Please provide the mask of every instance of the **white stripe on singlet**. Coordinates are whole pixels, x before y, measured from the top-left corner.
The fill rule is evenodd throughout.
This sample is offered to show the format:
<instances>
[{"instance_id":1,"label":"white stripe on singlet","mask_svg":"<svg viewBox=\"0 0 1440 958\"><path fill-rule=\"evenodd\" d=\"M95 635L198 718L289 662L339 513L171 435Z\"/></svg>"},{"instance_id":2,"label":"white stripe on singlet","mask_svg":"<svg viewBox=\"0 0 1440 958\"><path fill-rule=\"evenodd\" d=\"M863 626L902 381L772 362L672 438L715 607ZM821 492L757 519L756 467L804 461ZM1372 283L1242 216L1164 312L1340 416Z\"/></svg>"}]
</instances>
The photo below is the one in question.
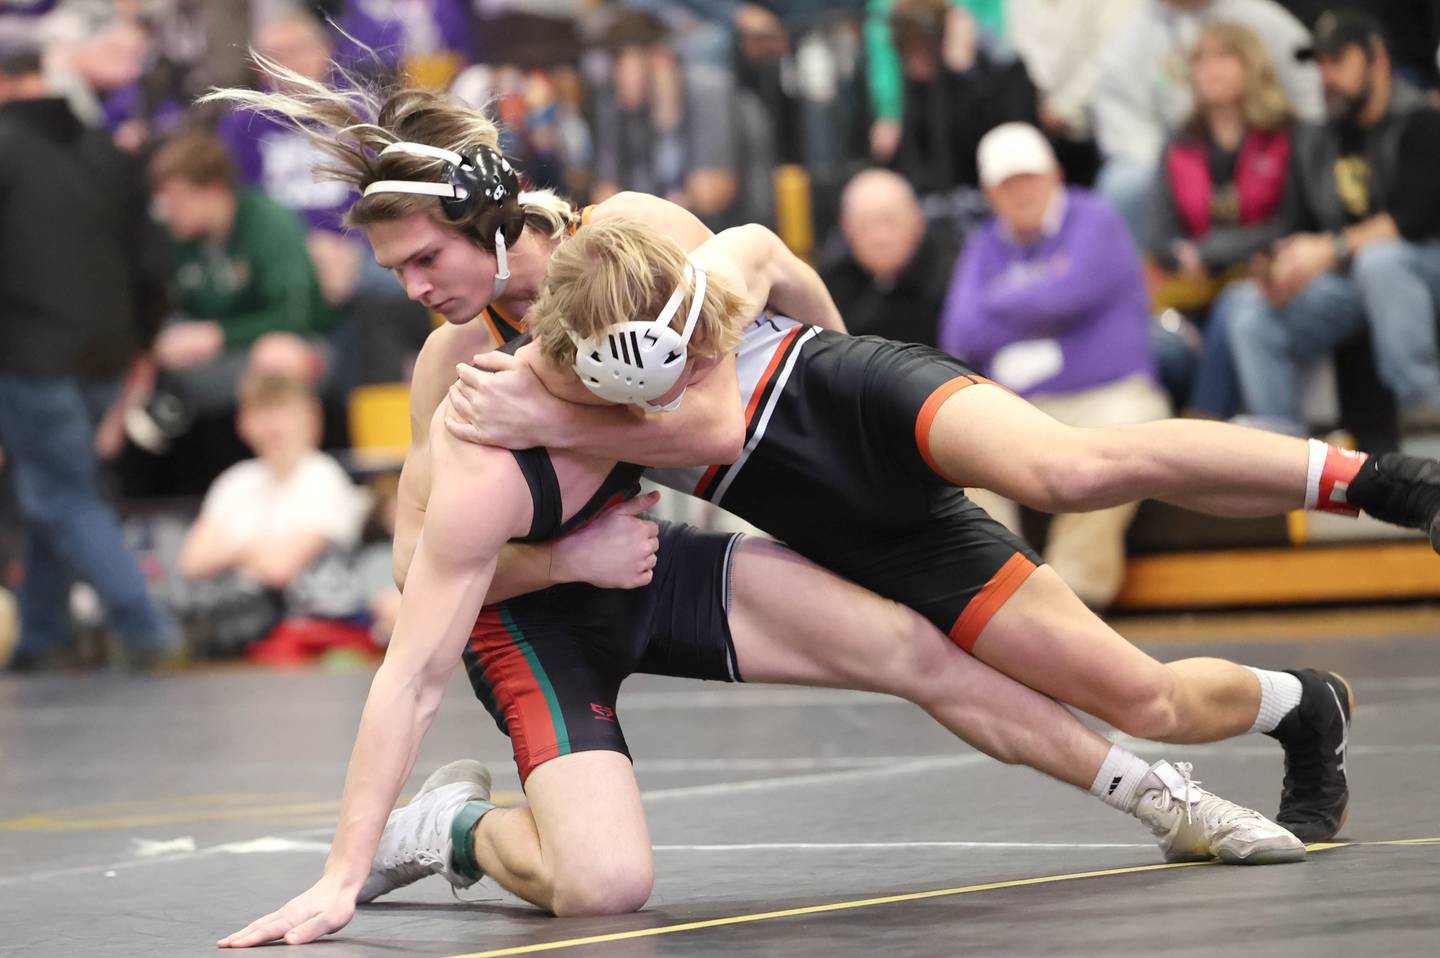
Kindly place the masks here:
<instances>
[{"instance_id":1,"label":"white stripe on singlet","mask_svg":"<svg viewBox=\"0 0 1440 958\"><path fill-rule=\"evenodd\" d=\"M724 496L755 449L762 440L771 417L806 342L817 335L817 330L812 326L799 335L782 368L775 375L768 400L750 436L736 461L727 471L713 493L706 497L711 501L721 505Z\"/></svg>"},{"instance_id":2,"label":"white stripe on singlet","mask_svg":"<svg viewBox=\"0 0 1440 958\"><path fill-rule=\"evenodd\" d=\"M788 333L801 324L793 319L763 314L746 327L740 346L736 349L737 376L742 409L748 407L764 373ZM703 466L658 468L647 470L646 477L653 481L690 495L695 494L707 469Z\"/></svg>"}]
</instances>

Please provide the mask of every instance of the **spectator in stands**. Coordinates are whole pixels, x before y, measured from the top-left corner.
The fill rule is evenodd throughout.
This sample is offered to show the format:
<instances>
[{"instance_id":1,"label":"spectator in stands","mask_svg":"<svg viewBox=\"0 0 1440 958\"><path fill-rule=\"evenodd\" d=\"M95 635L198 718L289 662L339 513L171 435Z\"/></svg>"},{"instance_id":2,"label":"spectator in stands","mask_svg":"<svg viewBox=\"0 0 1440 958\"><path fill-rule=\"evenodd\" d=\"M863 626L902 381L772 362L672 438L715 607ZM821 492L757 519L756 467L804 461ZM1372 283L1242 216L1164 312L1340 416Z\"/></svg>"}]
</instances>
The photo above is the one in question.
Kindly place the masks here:
<instances>
[{"instance_id":1,"label":"spectator in stands","mask_svg":"<svg viewBox=\"0 0 1440 958\"><path fill-rule=\"evenodd\" d=\"M905 96L905 76L892 18L897 4L896 0L865 0L865 19L864 32L867 80L873 120L869 133L870 157L877 163L891 163L900 142ZM1007 18L1006 5L1002 0L946 0L949 6L967 12L972 24L978 26L980 41L1002 49Z\"/></svg>"},{"instance_id":2,"label":"spectator in stands","mask_svg":"<svg viewBox=\"0 0 1440 958\"><path fill-rule=\"evenodd\" d=\"M1440 291L1440 185L1434 175L1435 158L1440 155L1440 116L1413 87L1392 75L1385 39L1377 22L1361 11L1348 11L1321 17L1312 52L1323 73L1329 121L1322 125L1303 127L1296 131L1290 197L1283 222L1287 233L1256 281L1230 287L1219 305L1229 316L1235 358L1247 409L1280 429L1303 435L1300 376L1303 367L1367 328L1380 376L1400 404L1402 427L1432 428L1440 424L1440 362L1437 358L1436 306Z\"/></svg>"},{"instance_id":3,"label":"spectator in stands","mask_svg":"<svg viewBox=\"0 0 1440 958\"><path fill-rule=\"evenodd\" d=\"M236 185L234 161L223 142L210 133L192 132L177 136L157 150L149 165L157 210L173 237L175 303L178 313L155 340L154 356L177 394L198 415L212 415L233 410L237 384L253 357L265 367L315 378L323 367L323 357L308 341L330 329L331 316L305 245L303 226L295 215L256 189Z\"/></svg>"},{"instance_id":4,"label":"spectator in stands","mask_svg":"<svg viewBox=\"0 0 1440 958\"><path fill-rule=\"evenodd\" d=\"M1166 417L1169 407L1156 382L1148 336L1149 306L1138 254L1118 216L1097 196L1081 188L1065 188L1054 153L1038 130L1025 124L1006 124L988 133L979 147L979 170L996 217L971 237L964 251L941 320L941 346L1066 424L1083 427L1124 425ZM1118 592L1124 573L1124 536L1135 507L1056 517L1044 556L1074 591L1092 607L1107 607ZM976 499L1001 521L1016 527L1015 506L983 492Z\"/></svg>"},{"instance_id":5,"label":"spectator in stands","mask_svg":"<svg viewBox=\"0 0 1440 958\"><path fill-rule=\"evenodd\" d=\"M321 5L339 28L336 58L344 67L366 73L404 72L420 85L439 88L446 86L468 61L472 45L471 24L465 0L407 0L399 3L388 0L335 0Z\"/></svg>"},{"instance_id":6,"label":"spectator in stands","mask_svg":"<svg viewBox=\"0 0 1440 958\"><path fill-rule=\"evenodd\" d=\"M979 185L974 156L982 134L1005 121L1036 120L1036 92L1020 60L998 58L983 47L975 18L963 9L949 6L945 0L896 0L890 21L905 76L904 102L900 136L891 166L914 185L920 195Z\"/></svg>"},{"instance_id":7,"label":"spectator in stands","mask_svg":"<svg viewBox=\"0 0 1440 958\"><path fill-rule=\"evenodd\" d=\"M163 277L147 267L147 199L140 170L100 132L86 129L62 97L52 94L42 74L40 51L31 37L10 35L0 39L0 443L27 531L26 572L19 593L22 635L10 666L21 669L39 666L69 643L69 591L74 578L90 583L138 666L146 666L174 646L173 624L151 603L145 580L125 544L117 516L101 497L97 477L97 447L113 455L119 414L112 415L123 376L163 313Z\"/></svg>"},{"instance_id":8,"label":"spectator in stands","mask_svg":"<svg viewBox=\"0 0 1440 958\"><path fill-rule=\"evenodd\" d=\"M1218 311L1206 318L1209 307L1226 283L1245 276L1251 258L1269 248L1284 230L1280 214L1290 164L1292 113L1264 46L1250 30L1236 24L1214 22L1203 27L1189 60L1195 110L1185 126L1166 146L1152 204L1148 251L1162 273L1156 291L1156 306L1182 310L1200 321L1206 332L1190 404L1197 413L1226 420L1240 412L1239 384L1234 373L1226 315Z\"/></svg>"},{"instance_id":9,"label":"spectator in stands","mask_svg":"<svg viewBox=\"0 0 1440 958\"><path fill-rule=\"evenodd\" d=\"M355 197L347 185L314 177L314 168L325 165L326 157L308 137L289 123L266 114L234 110L222 116L216 130L235 156L239 182L260 189L271 199L299 215L307 227L305 243L315 267L316 276L327 303L336 310L335 386L340 393L360 383L400 381L406 363L417 353L431 327L425 309L407 299L388 273L376 266L362 239L343 230L341 216ZM323 24L310 14L295 9L269 20L256 32L253 43L256 51L307 80L331 83L332 44Z\"/></svg>"},{"instance_id":10,"label":"spectator in stands","mask_svg":"<svg viewBox=\"0 0 1440 958\"><path fill-rule=\"evenodd\" d=\"M939 316L956 255L955 243L937 227L928 227L914 192L905 180L889 170L867 170L850 179L841 197L840 227L846 252L821 270L821 274L851 333L880 335L898 341L936 346Z\"/></svg>"},{"instance_id":11,"label":"spectator in stands","mask_svg":"<svg viewBox=\"0 0 1440 958\"><path fill-rule=\"evenodd\" d=\"M730 75L703 63L683 69L667 42L667 32L661 20L643 11L622 10L607 29L603 44L609 54L610 75L594 89L595 182L593 197L596 202L626 188L663 196L689 208L713 228L770 219L771 173L774 164L763 113L751 99L739 94Z\"/></svg>"},{"instance_id":12,"label":"spectator in stands","mask_svg":"<svg viewBox=\"0 0 1440 958\"><path fill-rule=\"evenodd\" d=\"M1273 0L1148 0L1137 16L1102 53L1101 73L1094 104L1096 132L1105 163L1096 187L1122 215L1138 243L1148 236L1148 206L1163 145L1179 129L1192 109L1190 84L1186 81L1188 57L1203 23L1213 21L1233 22L1247 27L1262 40L1276 66L1277 74L1297 116L1306 121L1318 120L1323 114L1319 76L1311 65L1296 62L1293 53L1309 44L1307 29Z\"/></svg>"},{"instance_id":13,"label":"spectator in stands","mask_svg":"<svg viewBox=\"0 0 1440 958\"><path fill-rule=\"evenodd\" d=\"M292 607L307 575L325 574L320 566L331 553L348 554L357 544L366 513L365 499L336 461L320 451L321 406L308 385L297 379L265 373L248 374L240 385L237 430L256 458L232 465L215 480L205 497L199 517L186 536L180 556L180 574L191 580L210 580L211 587L199 589L186 605L192 617L202 617L204 610L235 605L237 596L287 592L288 602L276 606L273 617L261 615L244 636L232 636L222 644L231 648L261 636Z\"/></svg>"},{"instance_id":14,"label":"spectator in stands","mask_svg":"<svg viewBox=\"0 0 1440 958\"><path fill-rule=\"evenodd\" d=\"M311 230L320 229L339 234L341 217L353 197L346 186L314 177L314 165L323 161L324 155L308 138L289 123L271 115L235 110L224 115L217 125L217 133L234 155L239 182L258 187L275 201L300 215ZM250 41L255 51L309 81L329 82L333 49L330 38L320 21L298 9L283 13L261 25ZM269 74L262 74L263 82L269 83Z\"/></svg>"},{"instance_id":15,"label":"spectator in stands","mask_svg":"<svg viewBox=\"0 0 1440 958\"><path fill-rule=\"evenodd\" d=\"M1071 181L1090 183L1098 169L1098 152L1092 135L1091 108L1100 72L1100 53L1117 33L1134 17L1142 0L1091 0L1082 4L1069 0L1007 0L1004 17L1014 46L1039 92L1038 124L1052 142Z\"/></svg>"},{"instance_id":16,"label":"spectator in stands","mask_svg":"<svg viewBox=\"0 0 1440 958\"><path fill-rule=\"evenodd\" d=\"M1440 85L1440 75L1437 71L1436 51L1440 41L1440 5L1432 0L1280 0L1308 28L1313 30L1318 20L1325 12L1352 9L1365 10L1379 22L1389 41L1393 70L1408 82L1422 89L1432 90Z\"/></svg>"}]
</instances>

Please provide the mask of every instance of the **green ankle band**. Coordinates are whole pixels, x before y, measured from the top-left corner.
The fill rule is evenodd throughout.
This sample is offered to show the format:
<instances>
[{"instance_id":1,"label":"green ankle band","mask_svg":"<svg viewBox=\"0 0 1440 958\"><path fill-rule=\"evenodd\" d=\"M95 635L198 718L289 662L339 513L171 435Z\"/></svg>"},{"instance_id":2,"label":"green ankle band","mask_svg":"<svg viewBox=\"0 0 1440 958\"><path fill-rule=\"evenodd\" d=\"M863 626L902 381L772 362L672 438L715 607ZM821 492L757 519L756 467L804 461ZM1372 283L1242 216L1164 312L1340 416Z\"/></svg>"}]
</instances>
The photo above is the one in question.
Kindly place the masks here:
<instances>
[{"instance_id":1,"label":"green ankle band","mask_svg":"<svg viewBox=\"0 0 1440 958\"><path fill-rule=\"evenodd\" d=\"M477 800L465 804L452 821L451 831L452 839L452 864L457 872L471 881L479 881L483 874L474 854L474 844L471 838L471 833L481 818L496 807L493 803Z\"/></svg>"}]
</instances>

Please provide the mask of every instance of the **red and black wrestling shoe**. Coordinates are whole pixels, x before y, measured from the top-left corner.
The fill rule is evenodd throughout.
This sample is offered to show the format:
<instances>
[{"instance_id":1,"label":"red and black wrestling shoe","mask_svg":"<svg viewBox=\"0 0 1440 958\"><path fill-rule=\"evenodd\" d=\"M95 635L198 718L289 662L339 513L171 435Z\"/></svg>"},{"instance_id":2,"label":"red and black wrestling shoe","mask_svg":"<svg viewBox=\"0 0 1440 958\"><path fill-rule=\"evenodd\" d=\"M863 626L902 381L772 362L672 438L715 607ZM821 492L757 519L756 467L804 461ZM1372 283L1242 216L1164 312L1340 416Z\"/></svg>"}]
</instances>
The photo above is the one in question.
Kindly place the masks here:
<instances>
[{"instance_id":1,"label":"red and black wrestling shoe","mask_svg":"<svg viewBox=\"0 0 1440 958\"><path fill-rule=\"evenodd\" d=\"M1376 519L1425 532L1436 552L1440 554L1440 461L1397 453L1369 457L1349 484L1345 500Z\"/></svg>"}]
</instances>

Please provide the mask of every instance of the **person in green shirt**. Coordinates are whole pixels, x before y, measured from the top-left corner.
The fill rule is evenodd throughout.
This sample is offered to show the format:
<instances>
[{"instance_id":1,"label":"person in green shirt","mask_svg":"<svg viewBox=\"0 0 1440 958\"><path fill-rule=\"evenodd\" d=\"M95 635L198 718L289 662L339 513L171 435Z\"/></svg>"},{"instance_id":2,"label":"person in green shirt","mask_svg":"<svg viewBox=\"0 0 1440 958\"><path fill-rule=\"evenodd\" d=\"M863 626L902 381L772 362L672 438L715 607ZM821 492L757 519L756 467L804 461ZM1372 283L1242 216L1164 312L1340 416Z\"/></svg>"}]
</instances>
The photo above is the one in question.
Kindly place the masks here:
<instances>
[{"instance_id":1,"label":"person in green shirt","mask_svg":"<svg viewBox=\"0 0 1440 958\"><path fill-rule=\"evenodd\" d=\"M870 137L873 160L883 163L889 161L897 148L900 135L904 96L904 83L900 55L896 47L891 26L891 17L896 5L895 0L866 0L864 31L865 48L868 65L867 74L872 111L875 118ZM973 24L993 38L1003 41L1008 37L1003 0L945 0L951 8L968 13L973 20Z\"/></svg>"},{"instance_id":2,"label":"person in green shirt","mask_svg":"<svg viewBox=\"0 0 1440 958\"><path fill-rule=\"evenodd\" d=\"M297 216L258 190L235 185L235 164L226 144L208 132L184 132L159 148L150 163L156 210L172 237L174 316L156 339L153 355L169 386L195 415L216 415L234 409L236 386L242 374L252 366L314 382L324 367L323 352L314 344L334 323L305 244L305 228Z\"/></svg>"}]
</instances>

